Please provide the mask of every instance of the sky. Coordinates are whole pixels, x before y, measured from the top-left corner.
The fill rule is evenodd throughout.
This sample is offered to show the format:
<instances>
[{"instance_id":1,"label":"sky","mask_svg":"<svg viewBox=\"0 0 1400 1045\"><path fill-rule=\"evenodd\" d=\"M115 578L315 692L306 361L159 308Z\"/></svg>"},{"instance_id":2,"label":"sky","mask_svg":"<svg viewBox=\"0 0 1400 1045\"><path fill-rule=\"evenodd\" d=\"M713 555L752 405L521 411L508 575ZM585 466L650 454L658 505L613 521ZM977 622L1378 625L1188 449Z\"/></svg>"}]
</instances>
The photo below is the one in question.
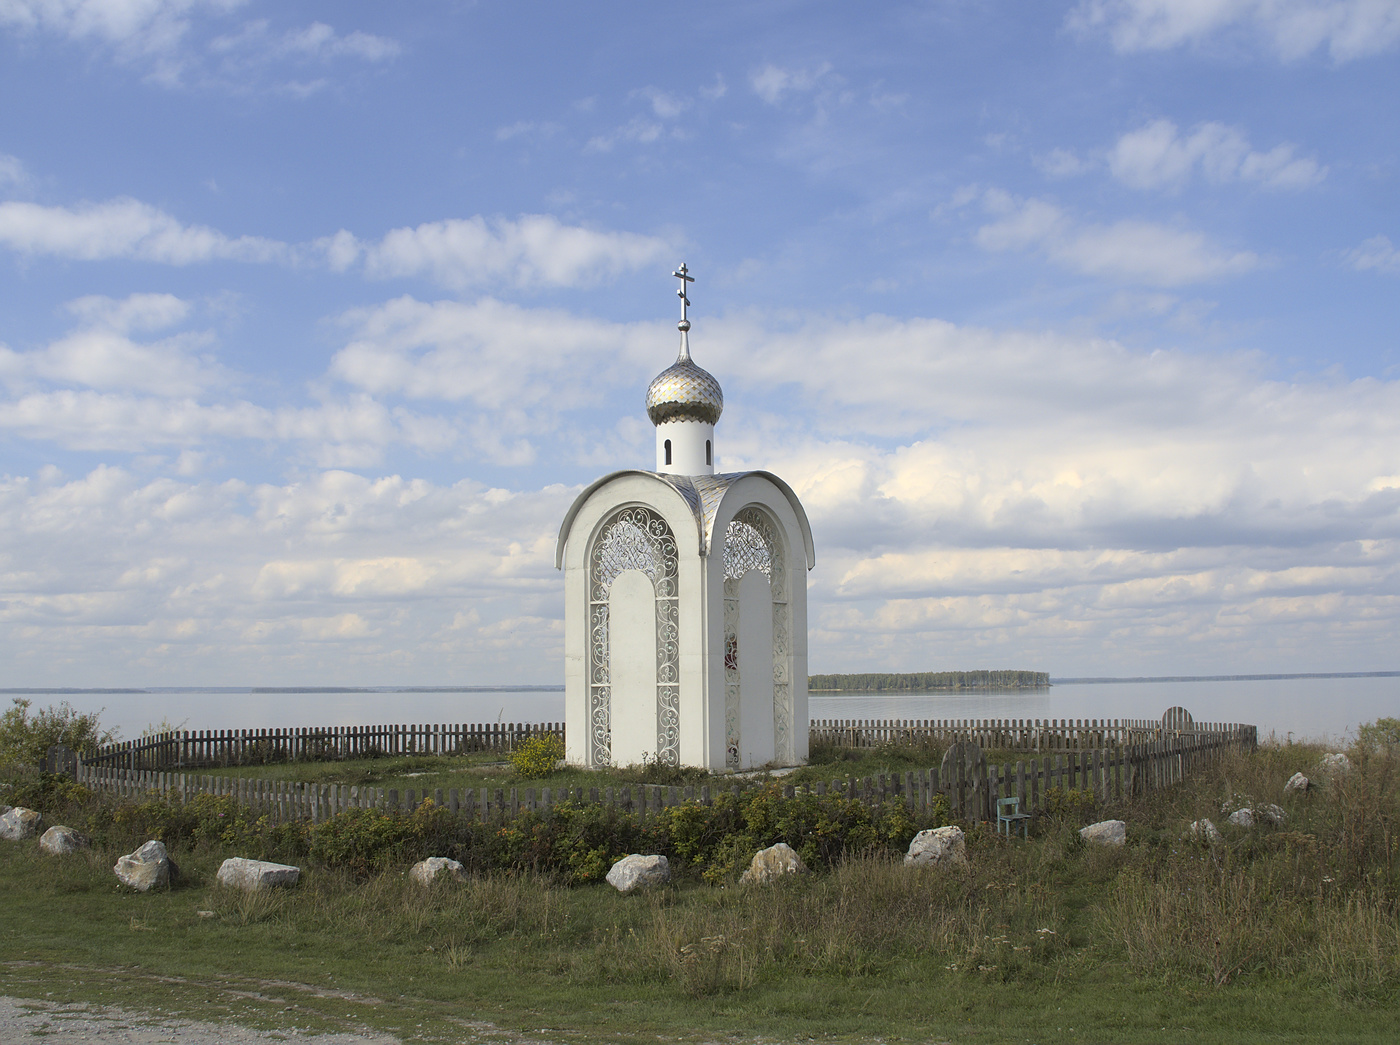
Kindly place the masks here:
<instances>
[{"instance_id":1,"label":"sky","mask_svg":"<svg viewBox=\"0 0 1400 1045\"><path fill-rule=\"evenodd\" d=\"M766 0L696 5L258 0L0 0L0 676L8 686L547 684L562 681L562 586L552 548L568 504L596 476L655 462L643 391L676 354L674 266L689 264L693 355L726 390L715 443L719 470L770 469L791 482L810 514L818 561L809 578L811 671L1019 668L1066 676L1387 670L1400 661L1400 0L928 0L862 5Z\"/></svg>"}]
</instances>

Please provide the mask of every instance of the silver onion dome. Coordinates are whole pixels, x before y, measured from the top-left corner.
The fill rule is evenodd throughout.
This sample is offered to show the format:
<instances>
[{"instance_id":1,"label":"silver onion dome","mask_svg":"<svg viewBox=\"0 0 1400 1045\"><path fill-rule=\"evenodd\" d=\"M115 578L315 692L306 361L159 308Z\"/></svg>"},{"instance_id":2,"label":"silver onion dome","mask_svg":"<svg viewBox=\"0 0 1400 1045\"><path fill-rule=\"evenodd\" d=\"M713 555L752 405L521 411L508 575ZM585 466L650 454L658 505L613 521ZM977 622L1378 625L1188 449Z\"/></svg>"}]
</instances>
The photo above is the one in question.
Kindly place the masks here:
<instances>
[{"instance_id":1,"label":"silver onion dome","mask_svg":"<svg viewBox=\"0 0 1400 1045\"><path fill-rule=\"evenodd\" d=\"M670 421L696 421L715 425L723 410L723 393L717 380L708 372L694 363L690 355L688 335L691 326L687 314L688 305L687 284L694 282L683 262L672 275L682 281L677 293L681 302L681 318L677 326L680 333L680 348L676 362L654 378L647 389L646 406L648 415L654 426Z\"/></svg>"},{"instance_id":2,"label":"silver onion dome","mask_svg":"<svg viewBox=\"0 0 1400 1045\"><path fill-rule=\"evenodd\" d=\"M656 376L647 388L646 409L652 423L658 425L666 421L685 420L716 424L723 410L723 394L719 382L707 371L695 364L686 351L675 363Z\"/></svg>"}]
</instances>

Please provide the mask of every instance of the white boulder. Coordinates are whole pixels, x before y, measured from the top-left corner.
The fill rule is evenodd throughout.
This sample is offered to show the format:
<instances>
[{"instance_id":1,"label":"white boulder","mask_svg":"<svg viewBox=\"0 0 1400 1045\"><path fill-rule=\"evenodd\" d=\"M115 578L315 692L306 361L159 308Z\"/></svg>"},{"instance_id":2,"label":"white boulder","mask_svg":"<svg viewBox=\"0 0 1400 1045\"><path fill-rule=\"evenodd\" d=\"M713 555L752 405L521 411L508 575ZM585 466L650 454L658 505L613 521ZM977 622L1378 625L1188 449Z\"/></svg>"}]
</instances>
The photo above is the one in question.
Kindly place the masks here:
<instances>
[{"instance_id":1,"label":"white boulder","mask_svg":"<svg viewBox=\"0 0 1400 1045\"><path fill-rule=\"evenodd\" d=\"M1212 843L1219 841L1221 837L1220 832L1210 819L1201 819L1191 823L1188 828L1188 837L1195 841L1201 841Z\"/></svg>"},{"instance_id":2,"label":"white boulder","mask_svg":"<svg viewBox=\"0 0 1400 1045\"><path fill-rule=\"evenodd\" d=\"M805 873L807 869L799 854L785 843L780 842L756 853L749 867L741 876L740 883L768 883L785 875Z\"/></svg>"},{"instance_id":3,"label":"white boulder","mask_svg":"<svg viewBox=\"0 0 1400 1045\"><path fill-rule=\"evenodd\" d=\"M443 857L430 857L415 864L409 871L410 879L424 886L430 886L440 875L460 882L467 877L463 865L458 861Z\"/></svg>"},{"instance_id":4,"label":"white boulder","mask_svg":"<svg viewBox=\"0 0 1400 1045\"><path fill-rule=\"evenodd\" d=\"M1351 764L1347 754L1340 752L1325 754L1320 763L1323 770L1327 772L1348 772L1351 768Z\"/></svg>"},{"instance_id":5,"label":"white boulder","mask_svg":"<svg viewBox=\"0 0 1400 1045\"><path fill-rule=\"evenodd\" d=\"M955 825L920 831L910 843L904 862L906 866L946 866L967 864L965 835L961 828Z\"/></svg>"},{"instance_id":6,"label":"white boulder","mask_svg":"<svg viewBox=\"0 0 1400 1045\"><path fill-rule=\"evenodd\" d=\"M1241 808L1230 815L1227 819L1229 823L1242 828L1251 828L1255 826L1255 819L1253 811L1249 808Z\"/></svg>"},{"instance_id":7,"label":"white boulder","mask_svg":"<svg viewBox=\"0 0 1400 1045\"><path fill-rule=\"evenodd\" d=\"M123 884L140 892L147 892L154 888L169 886L172 867L165 845L157 840L150 840L134 852L120 857L113 869L115 874Z\"/></svg>"},{"instance_id":8,"label":"white boulder","mask_svg":"<svg viewBox=\"0 0 1400 1045\"><path fill-rule=\"evenodd\" d=\"M606 874L606 881L621 893L627 894L637 890L667 883L670 879L669 861L664 855L649 855L631 854L617 861Z\"/></svg>"},{"instance_id":9,"label":"white boulder","mask_svg":"<svg viewBox=\"0 0 1400 1045\"><path fill-rule=\"evenodd\" d=\"M1121 846L1125 844L1126 838L1126 825L1124 821L1118 820L1107 820L1083 827L1079 833L1081 838L1088 844L1108 846Z\"/></svg>"},{"instance_id":10,"label":"white boulder","mask_svg":"<svg viewBox=\"0 0 1400 1045\"><path fill-rule=\"evenodd\" d=\"M1264 804L1253 809L1254 816L1257 821L1263 821L1273 825L1282 825L1286 819L1286 812L1276 804Z\"/></svg>"},{"instance_id":11,"label":"white boulder","mask_svg":"<svg viewBox=\"0 0 1400 1045\"><path fill-rule=\"evenodd\" d=\"M299 880L300 868L296 866L244 858L227 858L216 873L216 881L222 886L250 891L266 888L294 886Z\"/></svg>"},{"instance_id":12,"label":"white boulder","mask_svg":"<svg viewBox=\"0 0 1400 1045\"><path fill-rule=\"evenodd\" d=\"M71 828L61 825L48 828L40 839L40 849L52 855L64 855L82 849L88 848L89 844L86 838Z\"/></svg>"},{"instance_id":13,"label":"white boulder","mask_svg":"<svg viewBox=\"0 0 1400 1045\"><path fill-rule=\"evenodd\" d=\"M1300 772L1297 772L1288 780L1284 787L1285 793L1300 792L1306 792L1311 786L1311 780Z\"/></svg>"},{"instance_id":14,"label":"white boulder","mask_svg":"<svg viewBox=\"0 0 1400 1045\"><path fill-rule=\"evenodd\" d=\"M43 817L39 812L21 807L11 807L0 816L0 840L18 841L30 838L37 832L37 826Z\"/></svg>"}]
</instances>

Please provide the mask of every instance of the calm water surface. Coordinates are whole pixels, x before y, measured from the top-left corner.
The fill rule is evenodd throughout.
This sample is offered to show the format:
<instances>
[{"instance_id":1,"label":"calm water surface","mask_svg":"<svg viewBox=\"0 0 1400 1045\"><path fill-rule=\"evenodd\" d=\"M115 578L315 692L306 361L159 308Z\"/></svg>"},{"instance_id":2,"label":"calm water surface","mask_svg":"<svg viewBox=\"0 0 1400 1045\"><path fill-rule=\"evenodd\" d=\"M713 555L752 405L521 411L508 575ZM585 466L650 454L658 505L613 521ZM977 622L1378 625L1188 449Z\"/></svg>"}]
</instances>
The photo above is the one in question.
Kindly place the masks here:
<instances>
[{"instance_id":1,"label":"calm water surface","mask_svg":"<svg viewBox=\"0 0 1400 1045\"><path fill-rule=\"evenodd\" d=\"M1400 716L1400 677L1369 678L1151 682L1063 683L1044 691L997 691L972 694L828 695L811 697L812 719L1032 718L1158 718L1169 706L1185 706L1197 720L1252 723L1266 735L1341 739L1361 724L1385 716ZM254 692L247 688L212 687L199 689L151 689L133 693L28 694L37 707L65 699L82 711L103 711L101 719L128 739L161 722L185 729L212 729L438 722L535 722L563 720L563 690L412 692L385 688L367 692Z\"/></svg>"}]
</instances>

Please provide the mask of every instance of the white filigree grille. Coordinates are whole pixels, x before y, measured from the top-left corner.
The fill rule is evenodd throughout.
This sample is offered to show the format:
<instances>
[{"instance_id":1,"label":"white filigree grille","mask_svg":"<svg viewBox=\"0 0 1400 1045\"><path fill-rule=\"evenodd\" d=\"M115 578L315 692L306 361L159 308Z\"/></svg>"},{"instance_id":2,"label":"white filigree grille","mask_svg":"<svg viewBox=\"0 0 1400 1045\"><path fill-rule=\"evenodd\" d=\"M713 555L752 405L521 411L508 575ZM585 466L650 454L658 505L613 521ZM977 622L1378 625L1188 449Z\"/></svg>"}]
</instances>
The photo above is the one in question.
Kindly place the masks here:
<instances>
[{"instance_id":1,"label":"white filigree grille","mask_svg":"<svg viewBox=\"0 0 1400 1045\"><path fill-rule=\"evenodd\" d=\"M740 725L740 706L742 683L739 675L737 650L739 627L739 582L750 570L759 570L768 577L773 601L773 662L775 754L778 760L791 764L795 759L792 737L793 708L791 687L789 611L783 542L772 519L758 507L750 506L739 511L726 529L724 549L725 716L727 760L731 767L739 767L741 746Z\"/></svg>"},{"instance_id":2,"label":"white filigree grille","mask_svg":"<svg viewBox=\"0 0 1400 1045\"><path fill-rule=\"evenodd\" d=\"M608 598L612 582L625 570L639 570L651 579L656 598L657 696L658 729L656 758L665 765L677 765L679 760L679 710L678 557L675 539L665 520L647 507L635 506L616 511L601 528L589 556L590 637L589 648L589 705L591 765L611 765L611 741L609 657L610 653Z\"/></svg>"}]
</instances>

